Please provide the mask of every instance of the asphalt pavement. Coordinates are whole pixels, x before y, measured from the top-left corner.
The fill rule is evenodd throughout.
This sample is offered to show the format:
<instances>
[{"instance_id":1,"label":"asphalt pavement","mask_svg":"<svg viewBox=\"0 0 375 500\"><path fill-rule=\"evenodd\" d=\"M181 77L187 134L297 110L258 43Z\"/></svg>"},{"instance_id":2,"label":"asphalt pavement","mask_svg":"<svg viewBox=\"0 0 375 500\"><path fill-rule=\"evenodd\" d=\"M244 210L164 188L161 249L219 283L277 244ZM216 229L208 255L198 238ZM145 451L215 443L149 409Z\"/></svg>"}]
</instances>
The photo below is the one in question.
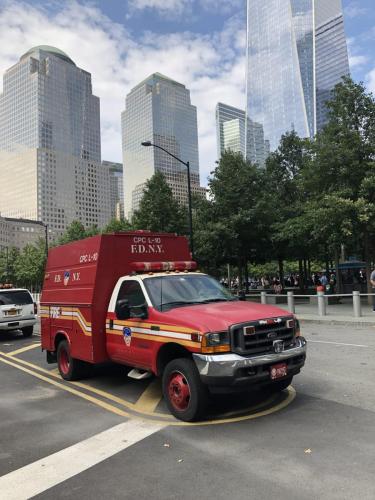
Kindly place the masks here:
<instances>
[{"instance_id":1,"label":"asphalt pavement","mask_svg":"<svg viewBox=\"0 0 375 500\"><path fill-rule=\"evenodd\" d=\"M308 339L308 359L305 367L281 398L262 403L262 395L258 396L248 414L243 410L231 417L229 409L236 401L219 399L215 405L226 407L225 423L207 422L203 425L181 425L168 417L155 380L140 384L127 378L124 370L109 366L101 368L94 378L78 384L63 383L56 372L56 365L47 365L39 347L39 338L25 339L20 336L2 336L0 340L0 442L0 498L5 499L41 498L46 499L87 498L192 499L197 497L205 499L354 499L374 500L375 496L375 327L305 323L302 332Z\"/></svg>"}]
</instances>

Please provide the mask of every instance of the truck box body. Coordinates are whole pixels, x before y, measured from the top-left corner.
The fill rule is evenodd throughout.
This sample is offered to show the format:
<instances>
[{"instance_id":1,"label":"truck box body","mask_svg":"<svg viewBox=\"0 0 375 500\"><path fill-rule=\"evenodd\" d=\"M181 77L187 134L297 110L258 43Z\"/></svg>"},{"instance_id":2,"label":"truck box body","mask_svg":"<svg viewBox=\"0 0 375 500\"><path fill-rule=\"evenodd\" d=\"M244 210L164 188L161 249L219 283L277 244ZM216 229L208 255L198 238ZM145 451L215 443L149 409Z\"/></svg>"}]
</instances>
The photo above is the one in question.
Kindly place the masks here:
<instances>
[{"instance_id":1,"label":"truck box body","mask_svg":"<svg viewBox=\"0 0 375 500\"><path fill-rule=\"evenodd\" d=\"M131 273L145 262L166 262L166 270L170 261L190 261L191 257L186 238L173 235L144 232L135 232L104 235L100 235L53 248L49 252L41 300L42 348L48 351L55 351L53 332L57 326L78 340L71 343L72 356L85 361L100 363L108 360L106 345L106 317L108 306L115 284L120 277ZM83 329L84 335L79 334Z\"/></svg>"}]
</instances>

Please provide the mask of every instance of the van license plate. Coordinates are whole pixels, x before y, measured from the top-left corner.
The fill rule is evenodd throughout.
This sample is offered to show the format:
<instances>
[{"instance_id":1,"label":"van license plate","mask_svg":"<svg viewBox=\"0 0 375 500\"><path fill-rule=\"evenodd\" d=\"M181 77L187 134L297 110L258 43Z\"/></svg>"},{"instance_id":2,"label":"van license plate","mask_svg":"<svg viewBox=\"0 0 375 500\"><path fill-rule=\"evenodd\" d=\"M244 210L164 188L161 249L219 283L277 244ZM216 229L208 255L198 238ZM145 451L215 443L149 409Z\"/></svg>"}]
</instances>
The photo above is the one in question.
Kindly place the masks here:
<instances>
[{"instance_id":1,"label":"van license plate","mask_svg":"<svg viewBox=\"0 0 375 500\"><path fill-rule=\"evenodd\" d=\"M274 380L285 377L287 374L287 364L285 363L278 363L280 364L273 365L271 366L270 371L270 377L273 381Z\"/></svg>"},{"instance_id":2,"label":"van license plate","mask_svg":"<svg viewBox=\"0 0 375 500\"><path fill-rule=\"evenodd\" d=\"M6 313L7 316L13 316L17 315L17 310L15 309L10 309L12 310L8 310Z\"/></svg>"}]
</instances>

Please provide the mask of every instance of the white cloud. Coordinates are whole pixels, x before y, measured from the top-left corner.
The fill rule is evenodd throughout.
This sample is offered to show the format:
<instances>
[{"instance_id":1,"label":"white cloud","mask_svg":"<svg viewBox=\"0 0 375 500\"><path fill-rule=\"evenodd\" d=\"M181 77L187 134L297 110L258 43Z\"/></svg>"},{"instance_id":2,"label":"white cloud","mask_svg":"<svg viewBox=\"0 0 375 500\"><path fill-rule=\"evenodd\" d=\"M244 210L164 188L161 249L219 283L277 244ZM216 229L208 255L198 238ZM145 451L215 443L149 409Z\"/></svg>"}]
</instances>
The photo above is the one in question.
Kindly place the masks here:
<instances>
[{"instance_id":1,"label":"white cloud","mask_svg":"<svg viewBox=\"0 0 375 500\"><path fill-rule=\"evenodd\" d=\"M203 183L217 160L216 146L215 105L219 101L243 108L245 104L244 89L245 85L244 26L235 19L229 20L223 32L207 35L199 35L189 32L165 34L145 33L136 40L131 37L125 27L110 20L94 5L84 5L74 2L66 4L53 14L27 3L11 1L0 5L0 75L18 60L20 56L33 46L44 44L55 46L65 51L78 66L92 73L93 91L101 98L102 159L122 161L120 113L124 108L125 97L131 88L153 72L160 72L186 85L191 91L192 103L198 107L198 118L201 178Z\"/></svg>"},{"instance_id":2,"label":"white cloud","mask_svg":"<svg viewBox=\"0 0 375 500\"><path fill-rule=\"evenodd\" d=\"M375 94L375 68L367 74L365 80L366 85L369 91Z\"/></svg>"},{"instance_id":3,"label":"white cloud","mask_svg":"<svg viewBox=\"0 0 375 500\"><path fill-rule=\"evenodd\" d=\"M131 0L129 3L129 8L132 10L136 10L153 9L161 11L161 12L170 11L177 15L181 14L185 9L192 5L194 0Z\"/></svg>"},{"instance_id":4,"label":"white cloud","mask_svg":"<svg viewBox=\"0 0 375 500\"><path fill-rule=\"evenodd\" d=\"M348 5L344 10L345 15L350 18L353 18L362 16L367 14L368 10L369 9L360 6L358 1L353 1L348 4Z\"/></svg>"},{"instance_id":5,"label":"white cloud","mask_svg":"<svg viewBox=\"0 0 375 500\"><path fill-rule=\"evenodd\" d=\"M367 64L369 59L368 58L367 56L359 55L350 55L349 57L349 61L350 69L352 70L360 68Z\"/></svg>"}]
</instances>

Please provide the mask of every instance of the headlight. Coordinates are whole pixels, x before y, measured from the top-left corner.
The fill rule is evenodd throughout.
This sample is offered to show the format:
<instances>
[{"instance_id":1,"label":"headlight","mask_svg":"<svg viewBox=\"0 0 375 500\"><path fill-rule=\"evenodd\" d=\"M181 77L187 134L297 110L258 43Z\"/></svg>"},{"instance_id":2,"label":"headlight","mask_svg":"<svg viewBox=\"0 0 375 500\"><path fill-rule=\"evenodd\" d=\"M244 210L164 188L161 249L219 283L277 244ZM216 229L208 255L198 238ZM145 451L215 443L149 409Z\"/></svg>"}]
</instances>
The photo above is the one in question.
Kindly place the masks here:
<instances>
[{"instance_id":1,"label":"headlight","mask_svg":"<svg viewBox=\"0 0 375 500\"><path fill-rule=\"evenodd\" d=\"M202 337L202 353L209 353L226 352L230 352L230 345L229 334L228 331L216 332L208 333Z\"/></svg>"}]
</instances>

